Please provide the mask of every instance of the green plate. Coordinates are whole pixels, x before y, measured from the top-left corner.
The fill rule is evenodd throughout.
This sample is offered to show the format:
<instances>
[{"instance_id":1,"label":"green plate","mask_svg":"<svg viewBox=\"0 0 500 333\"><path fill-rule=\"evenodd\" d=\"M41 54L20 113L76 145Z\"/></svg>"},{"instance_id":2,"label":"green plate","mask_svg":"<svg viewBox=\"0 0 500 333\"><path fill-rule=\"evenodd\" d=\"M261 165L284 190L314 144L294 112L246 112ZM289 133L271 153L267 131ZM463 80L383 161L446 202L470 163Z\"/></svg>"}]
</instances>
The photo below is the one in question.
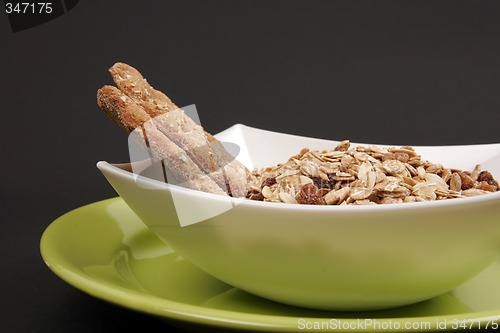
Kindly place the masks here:
<instances>
[{"instance_id":1,"label":"green plate","mask_svg":"<svg viewBox=\"0 0 500 333\"><path fill-rule=\"evenodd\" d=\"M362 331L369 332L407 331L411 329L418 331L468 330L474 328L500 330L500 261L496 262L475 278L449 293L430 300L409 306L388 310L368 312L333 312L312 310L288 306L263 299L234 288L208 275L185 260L168 245L159 240L134 214L121 199L115 198L83 206L60 217L47 228L41 239L41 253L48 267L63 280L89 294L124 307L162 317L174 322L210 328L262 332Z\"/></svg>"}]
</instances>

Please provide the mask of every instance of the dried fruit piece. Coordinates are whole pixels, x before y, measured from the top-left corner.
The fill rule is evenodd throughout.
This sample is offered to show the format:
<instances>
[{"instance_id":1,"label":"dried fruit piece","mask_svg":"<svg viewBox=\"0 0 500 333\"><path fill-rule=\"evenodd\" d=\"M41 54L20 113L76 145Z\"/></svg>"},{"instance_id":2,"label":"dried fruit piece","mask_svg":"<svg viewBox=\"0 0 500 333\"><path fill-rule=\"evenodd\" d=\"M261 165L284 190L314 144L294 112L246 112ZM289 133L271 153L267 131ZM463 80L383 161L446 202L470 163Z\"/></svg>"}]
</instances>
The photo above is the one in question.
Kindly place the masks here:
<instances>
[{"instance_id":1,"label":"dried fruit piece","mask_svg":"<svg viewBox=\"0 0 500 333\"><path fill-rule=\"evenodd\" d=\"M262 183L261 187L270 186L271 186L277 183L276 178L274 177L269 177L271 178L266 178Z\"/></svg>"},{"instance_id":2,"label":"dried fruit piece","mask_svg":"<svg viewBox=\"0 0 500 333\"><path fill-rule=\"evenodd\" d=\"M307 184L303 186L302 187L300 191L295 198L296 199L298 203L304 204L317 205L323 205L324 201L320 194L318 192L318 188L312 184Z\"/></svg>"},{"instance_id":3,"label":"dried fruit piece","mask_svg":"<svg viewBox=\"0 0 500 333\"><path fill-rule=\"evenodd\" d=\"M462 185L461 188L461 190L466 190L474 187L474 181L467 173L463 172L458 172L459 177L460 175Z\"/></svg>"},{"instance_id":4,"label":"dried fruit piece","mask_svg":"<svg viewBox=\"0 0 500 333\"><path fill-rule=\"evenodd\" d=\"M478 174L477 181L479 182L483 182L483 181L492 186L493 189L494 187L494 191L497 191L499 189L499 185L498 183L493 177L490 172L486 171L482 171Z\"/></svg>"}]
</instances>

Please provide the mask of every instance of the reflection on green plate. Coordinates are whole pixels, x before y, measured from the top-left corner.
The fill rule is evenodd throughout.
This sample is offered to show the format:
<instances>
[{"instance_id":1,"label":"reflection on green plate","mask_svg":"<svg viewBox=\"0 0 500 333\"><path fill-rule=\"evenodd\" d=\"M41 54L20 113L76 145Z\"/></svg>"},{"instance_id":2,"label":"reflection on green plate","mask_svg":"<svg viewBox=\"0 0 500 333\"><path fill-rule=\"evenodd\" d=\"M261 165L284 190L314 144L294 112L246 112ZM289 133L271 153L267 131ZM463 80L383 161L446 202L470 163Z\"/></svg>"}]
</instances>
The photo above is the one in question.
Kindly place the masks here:
<instances>
[{"instance_id":1,"label":"reflection on green plate","mask_svg":"<svg viewBox=\"0 0 500 333\"><path fill-rule=\"evenodd\" d=\"M500 261L496 262L477 277L449 293L425 302L389 310L366 312L335 312L311 310L283 305L257 297L232 287L213 278L189 263L148 230L120 198L114 198L78 208L60 217L47 228L41 239L41 253L48 267L65 281L91 295L128 308L188 324L215 328L261 332L361 331L368 332L406 331L410 329L425 331L461 330L480 327L500 330Z\"/></svg>"}]
</instances>

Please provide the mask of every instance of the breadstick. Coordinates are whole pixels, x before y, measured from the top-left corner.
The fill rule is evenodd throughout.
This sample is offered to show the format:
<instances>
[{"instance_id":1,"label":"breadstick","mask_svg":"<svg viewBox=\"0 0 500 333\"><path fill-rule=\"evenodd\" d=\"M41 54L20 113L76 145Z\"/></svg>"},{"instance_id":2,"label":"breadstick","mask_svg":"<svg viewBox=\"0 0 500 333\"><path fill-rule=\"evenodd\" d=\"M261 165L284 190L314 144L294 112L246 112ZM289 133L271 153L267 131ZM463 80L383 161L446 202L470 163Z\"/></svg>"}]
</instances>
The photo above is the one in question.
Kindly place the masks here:
<instances>
[{"instance_id":1,"label":"breadstick","mask_svg":"<svg viewBox=\"0 0 500 333\"><path fill-rule=\"evenodd\" d=\"M120 126L130 132L136 129L134 133L138 134L149 147L154 161L165 161L169 170L175 177L177 183L189 188L216 194L227 195L227 193L195 164L189 157L186 152L170 140L157 129L154 123L142 107L138 105L131 99L116 88L111 86L105 86L98 90L97 99L98 104L103 111L106 112L111 119Z\"/></svg>"},{"instance_id":2,"label":"breadstick","mask_svg":"<svg viewBox=\"0 0 500 333\"><path fill-rule=\"evenodd\" d=\"M188 155L199 167L203 171L210 175L222 189L226 189L233 197L244 197L247 192L247 178L250 173L247 169L225 150L218 140L204 130L201 126L197 124L171 101L169 97L153 88L138 70L124 63L115 63L109 70L117 86L129 97L139 105L153 118L157 128L166 136L184 150Z\"/></svg>"}]
</instances>

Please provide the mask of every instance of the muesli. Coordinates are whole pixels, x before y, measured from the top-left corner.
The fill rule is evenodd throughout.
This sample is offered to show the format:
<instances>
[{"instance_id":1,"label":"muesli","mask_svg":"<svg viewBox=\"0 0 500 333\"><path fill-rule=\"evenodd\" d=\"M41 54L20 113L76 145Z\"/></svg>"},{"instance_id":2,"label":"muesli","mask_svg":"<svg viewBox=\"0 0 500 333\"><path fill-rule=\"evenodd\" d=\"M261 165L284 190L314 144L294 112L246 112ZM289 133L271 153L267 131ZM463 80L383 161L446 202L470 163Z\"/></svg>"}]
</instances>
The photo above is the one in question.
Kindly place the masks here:
<instances>
[{"instance_id":1,"label":"muesli","mask_svg":"<svg viewBox=\"0 0 500 333\"><path fill-rule=\"evenodd\" d=\"M286 163L253 171L254 178L249 188L248 198L262 201L320 205L344 205L348 204L359 205L413 202L448 199L479 195L499 191L499 184L488 171L481 171L479 164L471 172L450 168L422 159L413 148L408 146L387 148L376 146L351 146L349 140L344 140L330 151L318 151L305 148L296 155L291 157Z\"/></svg>"}]
</instances>

